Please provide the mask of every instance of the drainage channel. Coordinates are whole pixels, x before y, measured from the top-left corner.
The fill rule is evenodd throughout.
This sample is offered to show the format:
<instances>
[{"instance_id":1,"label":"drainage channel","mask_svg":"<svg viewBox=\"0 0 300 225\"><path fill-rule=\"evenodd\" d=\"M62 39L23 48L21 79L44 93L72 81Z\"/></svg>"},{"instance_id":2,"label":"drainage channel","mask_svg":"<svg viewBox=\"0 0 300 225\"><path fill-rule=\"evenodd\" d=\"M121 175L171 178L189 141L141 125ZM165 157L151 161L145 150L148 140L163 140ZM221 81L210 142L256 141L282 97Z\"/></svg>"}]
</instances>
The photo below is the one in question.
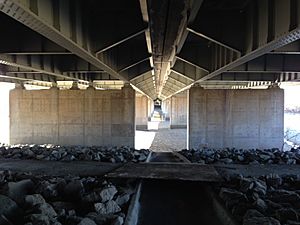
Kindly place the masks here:
<instances>
[{"instance_id":1,"label":"drainage channel","mask_svg":"<svg viewBox=\"0 0 300 225\"><path fill-rule=\"evenodd\" d=\"M210 189L209 184L202 182L170 180L162 180L149 179L141 181L134 199L129 210L132 217L124 224L137 225L164 225L168 224L177 225L200 225L233 225L232 219L228 217L227 213L218 202ZM186 159L179 156L175 153L169 152L157 153L153 152L149 160L152 163L160 162L171 163L178 163L187 162Z\"/></svg>"}]
</instances>

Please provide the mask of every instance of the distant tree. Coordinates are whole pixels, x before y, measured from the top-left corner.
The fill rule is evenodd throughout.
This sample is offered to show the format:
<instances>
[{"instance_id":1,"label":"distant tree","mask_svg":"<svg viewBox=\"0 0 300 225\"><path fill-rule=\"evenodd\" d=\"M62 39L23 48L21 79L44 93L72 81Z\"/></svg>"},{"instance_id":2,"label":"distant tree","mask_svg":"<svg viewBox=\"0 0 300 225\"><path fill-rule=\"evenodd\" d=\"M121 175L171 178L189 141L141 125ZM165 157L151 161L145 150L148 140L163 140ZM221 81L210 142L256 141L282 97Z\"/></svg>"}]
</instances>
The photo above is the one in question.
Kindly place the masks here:
<instances>
[{"instance_id":1,"label":"distant tree","mask_svg":"<svg viewBox=\"0 0 300 225\"><path fill-rule=\"evenodd\" d=\"M290 113L300 113L300 107L298 106L291 108L285 108L285 112Z\"/></svg>"},{"instance_id":2,"label":"distant tree","mask_svg":"<svg viewBox=\"0 0 300 225\"><path fill-rule=\"evenodd\" d=\"M295 132L294 130L288 129L285 131L284 138L284 145L287 145L292 147L296 147L300 146L300 133Z\"/></svg>"}]
</instances>

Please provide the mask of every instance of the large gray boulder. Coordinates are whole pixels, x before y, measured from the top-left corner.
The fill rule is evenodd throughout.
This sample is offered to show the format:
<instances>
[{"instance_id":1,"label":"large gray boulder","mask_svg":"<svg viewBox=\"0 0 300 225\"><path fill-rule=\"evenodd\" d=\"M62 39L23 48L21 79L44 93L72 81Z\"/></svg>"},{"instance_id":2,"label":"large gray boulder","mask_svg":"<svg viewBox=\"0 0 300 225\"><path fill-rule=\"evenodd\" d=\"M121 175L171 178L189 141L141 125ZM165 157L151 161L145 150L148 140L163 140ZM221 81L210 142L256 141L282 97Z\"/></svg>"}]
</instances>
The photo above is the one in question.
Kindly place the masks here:
<instances>
[{"instance_id":1,"label":"large gray boulder","mask_svg":"<svg viewBox=\"0 0 300 225\"><path fill-rule=\"evenodd\" d=\"M252 217L250 218L244 219L243 224L244 225L281 225L279 221L271 217Z\"/></svg>"},{"instance_id":2,"label":"large gray boulder","mask_svg":"<svg viewBox=\"0 0 300 225\"><path fill-rule=\"evenodd\" d=\"M83 218L80 223L77 224L79 225L97 225L92 219L88 218Z\"/></svg>"},{"instance_id":3,"label":"large gray boulder","mask_svg":"<svg viewBox=\"0 0 300 225\"><path fill-rule=\"evenodd\" d=\"M15 201L14 201L10 198L4 195L0 195L0 215L5 215L6 217L10 217L16 215L17 211L18 213L20 209L18 206Z\"/></svg>"},{"instance_id":4,"label":"large gray boulder","mask_svg":"<svg viewBox=\"0 0 300 225\"><path fill-rule=\"evenodd\" d=\"M97 213L105 215L108 214L113 214L121 211L121 209L117 203L113 200L111 200L105 203L96 203L94 204L95 210Z\"/></svg>"},{"instance_id":5,"label":"large gray boulder","mask_svg":"<svg viewBox=\"0 0 300 225\"><path fill-rule=\"evenodd\" d=\"M112 200L115 195L117 192L117 190L115 186L111 185L112 186L108 186L101 190L100 194L101 198L101 202L106 202Z\"/></svg>"},{"instance_id":6,"label":"large gray boulder","mask_svg":"<svg viewBox=\"0 0 300 225\"><path fill-rule=\"evenodd\" d=\"M25 198L25 203L27 206L31 206L31 207L36 205L39 204L46 203L46 202L42 195L38 194L34 194L32 195L26 195Z\"/></svg>"},{"instance_id":7,"label":"large gray boulder","mask_svg":"<svg viewBox=\"0 0 300 225\"><path fill-rule=\"evenodd\" d=\"M7 187L7 194L8 196L19 204L22 204L24 201L24 197L33 190L34 186L34 184L31 179L26 179L16 182L8 182Z\"/></svg>"}]
</instances>

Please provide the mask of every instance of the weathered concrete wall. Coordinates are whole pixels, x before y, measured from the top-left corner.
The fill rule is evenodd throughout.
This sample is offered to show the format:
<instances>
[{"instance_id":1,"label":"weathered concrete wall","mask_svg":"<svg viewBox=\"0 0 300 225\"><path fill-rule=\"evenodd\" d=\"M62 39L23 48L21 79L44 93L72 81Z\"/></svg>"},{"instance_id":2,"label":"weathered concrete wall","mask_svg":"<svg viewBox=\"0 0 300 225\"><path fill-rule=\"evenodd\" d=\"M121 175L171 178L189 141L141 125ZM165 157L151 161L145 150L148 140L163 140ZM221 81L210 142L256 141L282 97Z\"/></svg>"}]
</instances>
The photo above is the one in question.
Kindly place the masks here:
<instances>
[{"instance_id":1,"label":"weathered concrete wall","mask_svg":"<svg viewBox=\"0 0 300 225\"><path fill-rule=\"evenodd\" d=\"M170 110L171 104L171 99L169 98L163 101L162 102L162 111L164 112L165 116L165 120L169 121L170 120L170 116L171 108Z\"/></svg>"},{"instance_id":2,"label":"weathered concrete wall","mask_svg":"<svg viewBox=\"0 0 300 225\"><path fill-rule=\"evenodd\" d=\"M149 111L148 106L149 108L149 102L148 104L149 99L145 96L140 94L136 94L136 129L139 130L147 130L148 128L148 121Z\"/></svg>"},{"instance_id":3,"label":"weathered concrete wall","mask_svg":"<svg viewBox=\"0 0 300 225\"><path fill-rule=\"evenodd\" d=\"M284 129L284 91L281 89L253 90L205 90L199 87L192 87L189 91L189 97L188 142L189 148L196 148L200 146L206 146L216 148L230 147L241 148L281 148L283 143Z\"/></svg>"},{"instance_id":4,"label":"weathered concrete wall","mask_svg":"<svg viewBox=\"0 0 300 225\"><path fill-rule=\"evenodd\" d=\"M187 91L185 91L183 92L178 94L171 97L170 110L170 127L171 129L180 128L187 128Z\"/></svg>"},{"instance_id":5,"label":"weathered concrete wall","mask_svg":"<svg viewBox=\"0 0 300 225\"><path fill-rule=\"evenodd\" d=\"M148 99L148 119L152 117L151 116L154 110L154 103L152 99Z\"/></svg>"},{"instance_id":6,"label":"weathered concrete wall","mask_svg":"<svg viewBox=\"0 0 300 225\"><path fill-rule=\"evenodd\" d=\"M59 90L55 89L32 91L29 90L15 89L10 92L10 144L23 143L34 143L38 144L49 143L64 145L99 145L116 146L123 145L134 146L135 124L135 91L130 87L125 87L121 90L112 90L100 91L92 89L84 90Z\"/></svg>"}]
</instances>

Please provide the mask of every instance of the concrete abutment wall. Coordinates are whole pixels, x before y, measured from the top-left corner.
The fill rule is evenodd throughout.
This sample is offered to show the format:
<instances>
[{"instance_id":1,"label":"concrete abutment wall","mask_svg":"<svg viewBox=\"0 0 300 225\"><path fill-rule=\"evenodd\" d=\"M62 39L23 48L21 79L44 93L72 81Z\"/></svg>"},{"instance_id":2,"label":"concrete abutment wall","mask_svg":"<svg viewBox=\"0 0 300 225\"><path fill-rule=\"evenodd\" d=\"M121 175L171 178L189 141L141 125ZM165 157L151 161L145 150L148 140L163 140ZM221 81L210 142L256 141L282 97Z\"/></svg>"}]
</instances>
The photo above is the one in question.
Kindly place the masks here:
<instances>
[{"instance_id":1,"label":"concrete abutment wall","mask_svg":"<svg viewBox=\"0 0 300 225\"><path fill-rule=\"evenodd\" d=\"M101 91L92 89L82 90L60 90L56 89L42 90L31 90L15 89L10 92L10 144L24 143L31 143L40 144L49 143L63 145L85 145L90 146L95 145L116 146L125 145L134 147L135 125L135 91L130 87L125 86L122 90L109 90Z\"/></svg>"},{"instance_id":2,"label":"concrete abutment wall","mask_svg":"<svg viewBox=\"0 0 300 225\"><path fill-rule=\"evenodd\" d=\"M283 144L284 134L284 90L277 88L262 90L205 90L200 87L193 87L189 90L188 131L188 149L204 146L215 148L233 147L238 148L257 148L261 149L268 148L281 148Z\"/></svg>"}]
</instances>

